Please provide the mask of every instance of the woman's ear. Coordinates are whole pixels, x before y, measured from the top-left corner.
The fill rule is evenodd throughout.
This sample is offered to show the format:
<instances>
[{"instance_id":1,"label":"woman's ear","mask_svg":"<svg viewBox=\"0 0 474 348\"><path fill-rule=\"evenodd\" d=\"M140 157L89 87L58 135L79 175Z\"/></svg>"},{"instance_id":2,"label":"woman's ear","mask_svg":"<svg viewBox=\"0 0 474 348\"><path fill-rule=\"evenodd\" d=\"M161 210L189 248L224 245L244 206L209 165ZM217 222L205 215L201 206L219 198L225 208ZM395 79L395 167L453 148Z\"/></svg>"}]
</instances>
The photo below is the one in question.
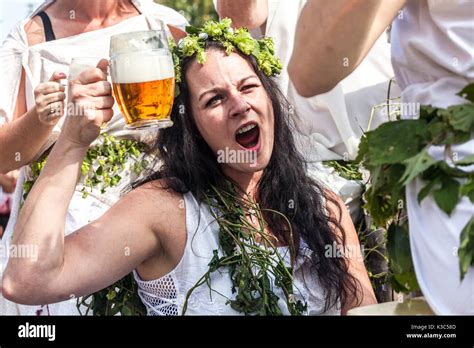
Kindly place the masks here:
<instances>
[{"instance_id":1,"label":"woman's ear","mask_svg":"<svg viewBox=\"0 0 474 348\"><path fill-rule=\"evenodd\" d=\"M181 39L185 37L187 34L186 32L173 25L167 24L168 27L176 43Z\"/></svg>"}]
</instances>

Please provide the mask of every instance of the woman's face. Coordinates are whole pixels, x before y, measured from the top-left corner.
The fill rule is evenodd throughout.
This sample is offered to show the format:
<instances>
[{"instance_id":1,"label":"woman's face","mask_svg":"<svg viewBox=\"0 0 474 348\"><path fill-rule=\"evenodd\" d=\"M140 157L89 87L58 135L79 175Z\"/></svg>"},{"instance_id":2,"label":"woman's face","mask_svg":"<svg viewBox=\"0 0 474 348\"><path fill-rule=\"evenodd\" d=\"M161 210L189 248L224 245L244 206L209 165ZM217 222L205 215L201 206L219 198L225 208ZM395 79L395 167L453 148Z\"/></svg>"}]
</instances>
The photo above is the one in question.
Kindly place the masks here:
<instances>
[{"instance_id":1,"label":"woman's face","mask_svg":"<svg viewBox=\"0 0 474 348\"><path fill-rule=\"evenodd\" d=\"M263 170L268 164L272 153L274 137L274 116L271 101L250 63L235 53L228 55L223 51L215 49L206 50L207 56L206 63L202 65L195 61L191 65L186 75L190 91L190 98L193 116L200 134L215 154L218 161L226 174L232 176L231 173L252 173Z\"/></svg>"}]
</instances>

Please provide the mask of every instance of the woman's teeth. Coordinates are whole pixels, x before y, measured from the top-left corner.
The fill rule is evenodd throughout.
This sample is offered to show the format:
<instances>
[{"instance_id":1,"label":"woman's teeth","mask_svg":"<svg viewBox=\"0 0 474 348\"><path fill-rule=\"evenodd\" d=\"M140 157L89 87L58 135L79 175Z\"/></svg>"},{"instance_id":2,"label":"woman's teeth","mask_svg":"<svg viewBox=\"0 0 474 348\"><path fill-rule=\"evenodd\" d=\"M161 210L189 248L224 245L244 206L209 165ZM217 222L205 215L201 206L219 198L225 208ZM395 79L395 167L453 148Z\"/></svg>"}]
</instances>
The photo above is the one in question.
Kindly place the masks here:
<instances>
[{"instance_id":1,"label":"woman's teeth","mask_svg":"<svg viewBox=\"0 0 474 348\"><path fill-rule=\"evenodd\" d=\"M250 125L243 127L237 131L237 134L242 134L256 127L256 124L250 124Z\"/></svg>"},{"instance_id":2,"label":"woman's teeth","mask_svg":"<svg viewBox=\"0 0 474 348\"><path fill-rule=\"evenodd\" d=\"M242 146L248 149L252 148L258 144L259 140L260 133L259 128L257 124L253 124L240 128L235 137L235 140Z\"/></svg>"}]
</instances>

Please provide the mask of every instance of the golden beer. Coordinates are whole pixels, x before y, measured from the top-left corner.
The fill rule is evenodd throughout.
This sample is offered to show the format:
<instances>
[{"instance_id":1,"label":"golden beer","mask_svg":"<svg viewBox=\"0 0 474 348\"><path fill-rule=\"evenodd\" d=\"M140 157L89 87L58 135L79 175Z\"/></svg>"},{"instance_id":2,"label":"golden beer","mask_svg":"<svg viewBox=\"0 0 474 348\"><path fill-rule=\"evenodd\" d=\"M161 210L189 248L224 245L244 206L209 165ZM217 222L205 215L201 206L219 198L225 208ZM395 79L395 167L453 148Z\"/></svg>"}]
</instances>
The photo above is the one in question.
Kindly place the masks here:
<instances>
[{"instance_id":1,"label":"golden beer","mask_svg":"<svg viewBox=\"0 0 474 348\"><path fill-rule=\"evenodd\" d=\"M153 81L130 83L113 83L113 93L122 114L125 118L127 124L146 124L148 120L168 121L171 114L174 98L174 93L175 83L174 78L168 78L166 79Z\"/></svg>"},{"instance_id":2,"label":"golden beer","mask_svg":"<svg viewBox=\"0 0 474 348\"><path fill-rule=\"evenodd\" d=\"M164 128L174 125L170 118L174 99L175 81L173 61L167 43L165 31L145 31L143 32L134 32L116 35L111 38L111 53L110 66L114 97L126 122L126 128L140 128L155 127Z\"/></svg>"}]
</instances>

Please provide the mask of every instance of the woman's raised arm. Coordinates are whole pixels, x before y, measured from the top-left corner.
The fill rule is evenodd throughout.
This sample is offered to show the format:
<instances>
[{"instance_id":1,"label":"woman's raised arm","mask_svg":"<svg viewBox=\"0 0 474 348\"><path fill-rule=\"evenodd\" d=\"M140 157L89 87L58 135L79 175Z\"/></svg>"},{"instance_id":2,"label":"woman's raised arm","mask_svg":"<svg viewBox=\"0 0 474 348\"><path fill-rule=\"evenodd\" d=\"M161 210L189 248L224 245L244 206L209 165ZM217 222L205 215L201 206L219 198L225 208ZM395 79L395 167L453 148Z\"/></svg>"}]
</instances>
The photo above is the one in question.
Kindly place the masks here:
<instances>
[{"instance_id":1,"label":"woman's raised arm","mask_svg":"<svg viewBox=\"0 0 474 348\"><path fill-rule=\"evenodd\" d=\"M153 222L156 217L156 203L150 197L150 190L145 186L127 195L98 220L82 228L65 238L64 229L68 206L75 188L83 159L90 144L99 134L101 124L111 119L113 101L110 84L106 80L106 61L101 61L97 69L90 69L79 75L70 85L70 101L76 104L75 110L83 110L82 114L68 115L62 132L41 174L30 193L21 211L13 237L13 244L25 246L33 251L29 257L11 257L4 272L2 284L4 296L14 302L26 304L40 304L56 302L94 292L118 280L160 249L160 242L154 231L160 228Z\"/></svg>"}]
</instances>

